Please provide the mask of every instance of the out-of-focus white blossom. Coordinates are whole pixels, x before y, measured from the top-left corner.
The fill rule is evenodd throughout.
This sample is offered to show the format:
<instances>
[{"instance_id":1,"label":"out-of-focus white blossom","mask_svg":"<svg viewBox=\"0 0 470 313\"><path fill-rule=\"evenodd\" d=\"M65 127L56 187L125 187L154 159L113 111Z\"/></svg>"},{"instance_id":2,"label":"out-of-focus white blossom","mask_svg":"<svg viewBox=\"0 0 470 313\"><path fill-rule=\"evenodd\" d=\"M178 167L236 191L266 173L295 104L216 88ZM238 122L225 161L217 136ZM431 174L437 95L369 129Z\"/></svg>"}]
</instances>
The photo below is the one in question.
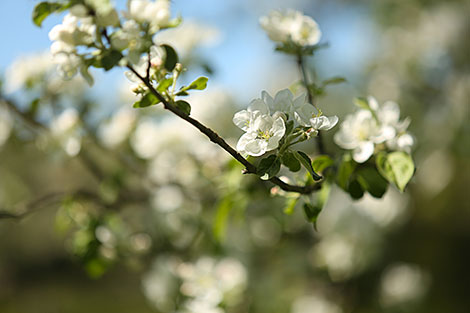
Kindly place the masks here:
<instances>
[{"instance_id":1,"label":"out-of-focus white blossom","mask_svg":"<svg viewBox=\"0 0 470 313\"><path fill-rule=\"evenodd\" d=\"M140 52L134 55L133 55L131 50L127 57L130 62L134 64L133 68L141 77L145 77L149 63L149 56L147 54L140 56ZM158 68L162 65L165 57L165 53L162 47L152 46L150 49L150 75L153 75ZM130 81L134 83L141 88L146 88L142 81L134 73L130 71L126 71L125 75Z\"/></svg>"},{"instance_id":2,"label":"out-of-focus white blossom","mask_svg":"<svg viewBox=\"0 0 470 313\"><path fill-rule=\"evenodd\" d=\"M295 299L292 305L291 313L339 313L343 312L340 306L332 302L331 302L324 298L316 295L310 296L305 296Z\"/></svg>"},{"instance_id":3,"label":"out-of-focus white blossom","mask_svg":"<svg viewBox=\"0 0 470 313\"><path fill-rule=\"evenodd\" d=\"M380 107L377 102L373 97L369 97L367 102L369 109L360 109L354 114L347 116L345 120L341 125L340 131L335 134L334 139L337 144L344 149L353 150L353 158L357 163L362 163L368 160L372 155L377 144L385 144L389 149L410 152L411 147L414 143L412 136L406 132L406 130L410 122L408 118L401 122L399 119L400 112L397 104L389 101Z\"/></svg>"},{"instance_id":4,"label":"out-of-focus white blossom","mask_svg":"<svg viewBox=\"0 0 470 313\"><path fill-rule=\"evenodd\" d=\"M177 288L177 279L175 275L175 271L180 262L178 259L170 256L159 256L154 262L150 271L144 275L142 283L144 293L148 300L159 310L163 312L172 312L175 308L175 304L174 297L176 296Z\"/></svg>"},{"instance_id":5,"label":"out-of-focus white blossom","mask_svg":"<svg viewBox=\"0 0 470 313\"><path fill-rule=\"evenodd\" d=\"M3 105L0 101L0 147L6 142L10 135L12 127L13 127L13 120L7 108L3 106Z\"/></svg>"},{"instance_id":6,"label":"out-of-focus white blossom","mask_svg":"<svg viewBox=\"0 0 470 313\"><path fill-rule=\"evenodd\" d=\"M153 196L153 200L152 201L154 206L156 210L163 212L168 212L173 211L179 208L183 203L184 195L180 187L169 185L168 186L164 186L158 189Z\"/></svg>"},{"instance_id":7,"label":"out-of-focus white blossom","mask_svg":"<svg viewBox=\"0 0 470 313\"><path fill-rule=\"evenodd\" d=\"M18 57L6 70L5 91L8 93L13 92L25 86L30 84L34 81L44 79L44 77L54 66L50 53L41 53L25 56Z\"/></svg>"},{"instance_id":8,"label":"out-of-focus white blossom","mask_svg":"<svg viewBox=\"0 0 470 313\"><path fill-rule=\"evenodd\" d=\"M115 115L113 115L111 119L105 123L101 123L98 129L98 135L101 141L106 147L113 148L119 145L127 139L134 125L136 120L136 116L135 111L129 108L125 107L118 110Z\"/></svg>"},{"instance_id":9,"label":"out-of-focus white blossom","mask_svg":"<svg viewBox=\"0 0 470 313\"><path fill-rule=\"evenodd\" d=\"M219 311L209 311L209 309L217 307L224 299L227 303L236 302L244 289L247 281L247 274L244 266L236 259L226 258L219 261L209 257L204 257L199 259L196 263L183 263L178 268L178 274L183 281L180 290L182 294L192 298L193 304L205 309L209 312L221 312Z\"/></svg>"},{"instance_id":10,"label":"out-of-focus white blossom","mask_svg":"<svg viewBox=\"0 0 470 313\"><path fill-rule=\"evenodd\" d=\"M79 132L79 115L77 111L73 108L69 108L65 110L57 117L51 122L50 129L52 134L58 141L69 156L73 156L77 155L80 151L81 147L81 136Z\"/></svg>"},{"instance_id":11,"label":"out-of-focus white blossom","mask_svg":"<svg viewBox=\"0 0 470 313\"><path fill-rule=\"evenodd\" d=\"M267 33L270 39L276 42L283 43L289 43L291 42L299 46L311 46L317 44L320 40L321 36L321 32L318 25L311 17L303 15L303 13L295 10L288 10L284 12L280 11L273 11L267 16L260 17L260 23L262 27Z\"/></svg>"},{"instance_id":12,"label":"out-of-focus white blossom","mask_svg":"<svg viewBox=\"0 0 470 313\"><path fill-rule=\"evenodd\" d=\"M193 50L199 46L207 46L212 45L218 41L220 37L219 31L215 28L203 25L193 21L183 21L182 24L175 28L171 28L158 33L156 35L153 40L156 45L167 44L175 48L179 56L183 58L188 57L193 51Z\"/></svg>"},{"instance_id":13,"label":"out-of-focus white blossom","mask_svg":"<svg viewBox=\"0 0 470 313\"><path fill-rule=\"evenodd\" d=\"M401 264L395 264L386 270L383 274L381 282L381 286L380 301L383 306L386 307L403 304L412 301L418 301L426 292L430 283L429 275L416 265L414 265L399 263Z\"/></svg>"},{"instance_id":14,"label":"out-of-focus white blossom","mask_svg":"<svg viewBox=\"0 0 470 313\"><path fill-rule=\"evenodd\" d=\"M126 12L127 17L136 21L140 23L148 23L150 27L150 32L153 33L157 32L160 28L165 26L169 23L170 15L170 0L158 0L154 1L146 0L129 0L127 4L128 12Z\"/></svg>"}]
</instances>

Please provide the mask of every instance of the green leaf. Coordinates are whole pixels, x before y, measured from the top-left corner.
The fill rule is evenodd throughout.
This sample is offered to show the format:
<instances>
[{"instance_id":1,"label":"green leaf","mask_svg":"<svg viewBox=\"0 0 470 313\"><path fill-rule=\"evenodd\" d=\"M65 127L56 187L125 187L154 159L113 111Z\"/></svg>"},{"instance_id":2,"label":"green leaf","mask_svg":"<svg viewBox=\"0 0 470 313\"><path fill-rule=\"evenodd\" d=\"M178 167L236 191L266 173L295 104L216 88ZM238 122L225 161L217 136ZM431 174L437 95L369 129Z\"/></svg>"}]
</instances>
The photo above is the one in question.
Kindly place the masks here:
<instances>
[{"instance_id":1,"label":"green leaf","mask_svg":"<svg viewBox=\"0 0 470 313\"><path fill-rule=\"evenodd\" d=\"M155 95L149 92L142 97L140 101L135 102L133 106L135 108L144 108L153 105L158 104L160 101Z\"/></svg>"},{"instance_id":2,"label":"green leaf","mask_svg":"<svg viewBox=\"0 0 470 313\"><path fill-rule=\"evenodd\" d=\"M379 154L376 158L376 162L377 168L382 176L395 185L399 190L403 192L406 186L411 179L413 175L415 170L415 166L413 161L410 155L404 152L397 151L387 154L383 153Z\"/></svg>"},{"instance_id":3,"label":"green leaf","mask_svg":"<svg viewBox=\"0 0 470 313\"><path fill-rule=\"evenodd\" d=\"M35 6L32 16L33 21L36 26L40 27L42 26L42 22L51 14L55 12L59 12L64 10L70 5L66 4L57 3L49 2L41 2Z\"/></svg>"},{"instance_id":4,"label":"green leaf","mask_svg":"<svg viewBox=\"0 0 470 313\"><path fill-rule=\"evenodd\" d=\"M355 179L354 179L349 182L349 183L347 191L351 196L352 198L357 200L363 197L364 191L360 183Z\"/></svg>"},{"instance_id":5,"label":"green leaf","mask_svg":"<svg viewBox=\"0 0 470 313\"><path fill-rule=\"evenodd\" d=\"M189 103L183 100L179 100L175 102L175 105L181 110L188 115L189 115L191 111L191 107Z\"/></svg>"},{"instance_id":6,"label":"green leaf","mask_svg":"<svg viewBox=\"0 0 470 313\"><path fill-rule=\"evenodd\" d=\"M229 194L223 198L218 205L216 210L216 214L213 228L213 232L215 239L219 242L223 242L225 238L226 232L227 223L229 215L234 203L232 194Z\"/></svg>"},{"instance_id":7,"label":"green leaf","mask_svg":"<svg viewBox=\"0 0 470 313\"><path fill-rule=\"evenodd\" d=\"M312 161L312 165L314 169L317 173L319 173L323 172L326 168L331 167L334 163L334 161L327 155L321 155L317 157Z\"/></svg>"},{"instance_id":8,"label":"green leaf","mask_svg":"<svg viewBox=\"0 0 470 313\"><path fill-rule=\"evenodd\" d=\"M163 92L167 90L173 83L174 79L173 77L169 77L171 78L164 79L160 81L156 89L157 89L158 92Z\"/></svg>"},{"instance_id":9,"label":"green leaf","mask_svg":"<svg viewBox=\"0 0 470 313\"><path fill-rule=\"evenodd\" d=\"M312 166L312 163L310 158L308 155L301 151L294 151L293 153L294 155L298 160L307 170L310 174L312 178L316 181L322 179L322 176L318 175L314 170Z\"/></svg>"},{"instance_id":10,"label":"green leaf","mask_svg":"<svg viewBox=\"0 0 470 313\"><path fill-rule=\"evenodd\" d=\"M369 103L367 99L360 97L358 97L353 100L354 104L360 108L368 110L371 110Z\"/></svg>"},{"instance_id":11,"label":"green leaf","mask_svg":"<svg viewBox=\"0 0 470 313\"><path fill-rule=\"evenodd\" d=\"M169 72L173 71L173 70L178 62L178 56L176 52L171 46L165 44L160 46L165 49L166 56L164 65L165 69L169 71Z\"/></svg>"},{"instance_id":12,"label":"green leaf","mask_svg":"<svg viewBox=\"0 0 470 313\"><path fill-rule=\"evenodd\" d=\"M271 155L262 159L260 162L258 166L257 173L263 179L269 179L275 176L280 170L281 163L277 155Z\"/></svg>"},{"instance_id":13,"label":"green leaf","mask_svg":"<svg viewBox=\"0 0 470 313\"><path fill-rule=\"evenodd\" d=\"M337 183L344 191L349 192L348 188L351 176L353 173L356 166L356 163L352 160L350 154L345 154L341 162L338 169L337 179Z\"/></svg>"},{"instance_id":14,"label":"green leaf","mask_svg":"<svg viewBox=\"0 0 470 313\"><path fill-rule=\"evenodd\" d=\"M293 214L295 207L297 203L300 198L301 197L295 197L293 198L287 198L286 205L283 211L286 215L290 215Z\"/></svg>"},{"instance_id":15,"label":"green leaf","mask_svg":"<svg viewBox=\"0 0 470 313\"><path fill-rule=\"evenodd\" d=\"M204 90L207 86L208 78L206 77L201 76L195 80L189 85L181 88L180 92L194 89L197 90Z\"/></svg>"},{"instance_id":16,"label":"green leaf","mask_svg":"<svg viewBox=\"0 0 470 313\"><path fill-rule=\"evenodd\" d=\"M368 167L362 168L358 170L356 174L357 176L356 178L359 184L361 185L362 189L366 191L374 197L379 198L383 196L386 191L388 186L388 182L381 176L375 168Z\"/></svg>"},{"instance_id":17,"label":"green leaf","mask_svg":"<svg viewBox=\"0 0 470 313\"><path fill-rule=\"evenodd\" d=\"M346 82L346 79L343 77L333 77L328 79L322 82L323 86L325 86L333 84L337 84Z\"/></svg>"},{"instance_id":18,"label":"green leaf","mask_svg":"<svg viewBox=\"0 0 470 313\"><path fill-rule=\"evenodd\" d=\"M290 120L285 123L286 128L285 135L286 136L288 136L292 131L294 127L294 121L292 120Z\"/></svg>"},{"instance_id":19,"label":"green leaf","mask_svg":"<svg viewBox=\"0 0 470 313\"><path fill-rule=\"evenodd\" d=\"M90 86L92 86L94 84L94 80L92 76L89 72L88 67L87 65L82 65L80 68L80 73L81 75L85 80L88 84Z\"/></svg>"},{"instance_id":20,"label":"green leaf","mask_svg":"<svg viewBox=\"0 0 470 313\"><path fill-rule=\"evenodd\" d=\"M100 57L100 62L105 71L107 71L111 69L116 65L117 65L122 58L123 57L121 53L119 51L115 50L106 50Z\"/></svg>"},{"instance_id":21,"label":"green leaf","mask_svg":"<svg viewBox=\"0 0 470 313\"><path fill-rule=\"evenodd\" d=\"M287 151L282 155L281 159L282 163L283 164L288 167L290 171L295 172L299 171L301 167L300 163L291 151Z\"/></svg>"},{"instance_id":22,"label":"green leaf","mask_svg":"<svg viewBox=\"0 0 470 313\"><path fill-rule=\"evenodd\" d=\"M319 215L323 208L316 205L312 205L308 203L304 203L303 209L308 222L311 222L314 226L315 230L316 228L316 223Z\"/></svg>"}]
</instances>

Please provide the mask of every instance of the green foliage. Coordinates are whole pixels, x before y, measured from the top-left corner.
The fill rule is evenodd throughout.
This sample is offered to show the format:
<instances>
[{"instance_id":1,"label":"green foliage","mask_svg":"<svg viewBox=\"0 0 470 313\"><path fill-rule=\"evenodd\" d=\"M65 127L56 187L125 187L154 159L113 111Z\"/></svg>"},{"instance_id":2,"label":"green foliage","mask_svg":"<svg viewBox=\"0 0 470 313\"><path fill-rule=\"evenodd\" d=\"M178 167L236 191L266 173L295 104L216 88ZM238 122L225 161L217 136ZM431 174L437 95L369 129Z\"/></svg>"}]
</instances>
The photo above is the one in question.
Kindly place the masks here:
<instances>
[{"instance_id":1,"label":"green foliage","mask_svg":"<svg viewBox=\"0 0 470 313\"><path fill-rule=\"evenodd\" d=\"M312 161L312 165L314 169L317 173L322 173L325 169L334 165L334 161L333 160L330 156L326 155L321 155L317 157Z\"/></svg>"},{"instance_id":2,"label":"green foliage","mask_svg":"<svg viewBox=\"0 0 470 313\"><path fill-rule=\"evenodd\" d=\"M343 77L333 77L328 79L327 79L322 82L322 84L324 87L328 85L334 84L338 84L346 82L346 79Z\"/></svg>"},{"instance_id":3,"label":"green foliage","mask_svg":"<svg viewBox=\"0 0 470 313\"><path fill-rule=\"evenodd\" d=\"M287 198L286 201L286 206L285 206L283 211L286 215L290 215L293 214L295 207L297 204L300 198L301 197L295 197L293 198Z\"/></svg>"},{"instance_id":4,"label":"green foliage","mask_svg":"<svg viewBox=\"0 0 470 313\"><path fill-rule=\"evenodd\" d=\"M160 81L156 89L159 92L164 92L173 84L174 80L174 78L172 77L168 78L167 78Z\"/></svg>"},{"instance_id":5,"label":"green foliage","mask_svg":"<svg viewBox=\"0 0 470 313\"><path fill-rule=\"evenodd\" d=\"M160 101L153 93L149 92L147 92L141 99L133 104L133 107L136 108L143 108L147 107L160 103Z\"/></svg>"},{"instance_id":6,"label":"green foliage","mask_svg":"<svg viewBox=\"0 0 470 313\"><path fill-rule=\"evenodd\" d=\"M278 156L276 155L271 155L262 159L260 162L258 166L257 174L263 178L264 179L269 179L275 176L280 170L281 163Z\"/></svg>"},{"instance_id":7,"label":"green foliage","mask_svg":"<svg viewBox=\"0 0 470 313\"><path fill-rule=\"evenodd\" d=\"M356 106L362 109L369 110L371 110L368 100L364 98L360 97L355 97L353 101Z\"/></svg>"},{"instance_id":8,"label":"green foliage","mask_svg":"<svg viewBox=\"0 0 470 313\"><path fill-rule=\"evenodd\" d=\"M67 3L47 2L39 2L35 7L33 11L32 17L33 21L36 26L41 27L44 20L51 14L56 12L60 12L66 9L71 5Z\"/></svg>"},{"instance_id":9,"label":"green foliage","mask_svg":"<svg viewBox=\"0 0 470 313\"><path fill-rule=\"evenodd\" d=\"M191 111L191 107L189 103L183 100L179 100L175 102L175 105L182 111L186 114L189 115Z\"/></svg>"},{"instance_id":10,"label":"green foliage","mask_svg":"<svg viewBox=\"0 0 470 313\"><path fill-rule=\"evenodd\" d=\"M288 167L290 171L295 172L299 171L301 167L301 165L300 163L295 156L291 151L287 151L282 155L281 160L282 164Z\"/></svg>"},{"instance_id":11,"label":"green foliage","mask_svg":"<svg viewBox=\"0 0 470 313\"><path fill-rule=\"evenodd\" d=\"M410 155L404 152L397 151L397 152L386 153L384 152L377 155L376 160L377 169L378 169L381 175L391 183L393 183L399 190L403 192L406 186L411 179L413 175L415 170L415 166L413 161Z\"/></svg>"},{"instance_id":12,"label":"green foliage","mask_svg":"<svg viewBox=\"0 0 470 313\"><path fill-rule=\"evenodd\" d=\"M364 191L366 191L374 197L380 198L384 195L386 191L388 186L388 182L381 176L375 168L369 167L359 168L356 174L356 179L359 184Z\"/></svg>"},{"instance_id":13,"label":"green foliage","mask_svg":"<svg viewBox=\"0 0 470 313\"><path fill-rule=\"evenodd\" d=\"M164 66L166 70L170 72L173 71L173 70L178 62L178 56L175 50L170 46L165 44L160 46L163 48L164 48L166 57L165 58Z\"/></svg>"},{"instance_id":14,"label":"green foliage","mask_svg":"<svg viewBox=\"0 0 470 313\"><path fill-rule=\"evenodd\" d=\"M347 192L348 192L349 182L350 184L350 178L357 164L354 162L349 154L345 154L338 168L336 179L338 186L340 187Z\"/></svg>"},{"instance_id":15,"label":"green foliage","mask_svg":"<svg viewBox=\"0 0 470 313\"><path fill-rule=\"evenodd\" d=\"M122 58L123 56L120 51L114 50L106 50L99 56L98 61L99 61L102 68L106 71L110 70L111 69L116 65L117 65Z\"/></svg>"},{"instance_id":16,"label":"green foliage","mask_svg":"<svg viewBox=\"0 0 470 313\"><path fill-rule=\"evenodd\" d=\"M294 151L293 153L294 155L297 159L307 170L313 179L313 180L317 181L323 178L321 177L323 176L318 175L315 171L312 165L312 162L309 156L303 152L301 151Z\"/></svg>"}]
</instances>

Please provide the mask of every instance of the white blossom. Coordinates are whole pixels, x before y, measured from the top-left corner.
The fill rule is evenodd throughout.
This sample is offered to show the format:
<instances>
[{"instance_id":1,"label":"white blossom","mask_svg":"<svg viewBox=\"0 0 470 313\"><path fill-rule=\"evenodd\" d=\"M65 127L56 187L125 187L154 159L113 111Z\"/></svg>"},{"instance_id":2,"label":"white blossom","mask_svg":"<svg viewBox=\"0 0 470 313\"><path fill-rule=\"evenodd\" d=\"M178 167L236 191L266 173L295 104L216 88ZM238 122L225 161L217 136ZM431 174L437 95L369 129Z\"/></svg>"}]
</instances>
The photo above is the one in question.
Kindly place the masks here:
<instances>
[{"instance_id":1,"label":"white blossom","mask_svg":"<svg viewBox=\"0 0 470 313\"><path fill-rule=\"evenodd\" d=\"M339 132L335 134L334 139L337 144L344 149L353 150L353 158L357 163L362 163L368 160L374 152L375 145L385 143L389 149L396 150L401 150L409 152L414 142L413 137L405 132L410 122L408 118L403 121L399 121L399 108L397 104L393 102L386 102L383 106L379 106L375 98L369 96L367 101L368 109L361 109L352 115L348 115L342 124Z\"/></svg>"},{"instance_id":2,"label":"white blossom","mask_svg":"<svg viewBox=\"0 0 470 313\"><path fill-rule=\"evenodd\" d=\"M113 148L121 144L129 135L135 123L136 117L135 111L126 107L119 110L117 112L110 120L106 122L101 124L98 129L98 136L103 144L107 147Z\"/></svg>"},{"instance_id":3,"label":"white blossom","mask_svg":"<svg viewBox=\"0 0 470 313\"><path fill-rule=\"evenodd\" d=\"M65 151L69 156L73 156L77 155L80 151L81 147L81 136L78 129L79 125L79 116L78 111L72 108L69 108L65 110L57 117L51 122L50 129L52 134L58 141Z\"/></svg>"},{"instance_id":4,"label":"white blossom","mask_svg":"<svg viewBox=\"0 0 470 313\"><path fill-rule=\"evenodd\" d=\"M247 275L245 267L237 260L232 258L226 258L219 261L209 257L202 257L195 263L183 263L178 268L178 273L183 282L180 288L181 293L192 298L191 301L196 301L188 303L190 308L195 306L203 308L209 312L222 312L219 310L208 310L216 307L224 300L233 300L227 302L234 302L232 297L238 298L240 293L245 287L247 279ZM204 311L190 311L188 312L206 312Z\"/></svg>"},{"instance_id":5,"label":"white blossom","mask_svg":"<svg viewBox=\"0 0 470 313\"><path fill-rule=\"evenodd\" d=\"M276 42L285 43L291 42L299 46L311 46L317 44L321 37L321 32L316 22L311 17L303 15L302 12L292 10L288 10L284 12L274 10L267 16L260 17L260 23L262 27L267 33L270 39Z\"/></svg>"},{"instance_id":6,"label":"white blossom","mask_svg":"<svg viewBox=\"0 0 470 313\"><path fill-rule=\"evenodd\" d=\"M153 33L157 32L160 28L167 25L169 21L170 17L170 0L158 0L154 1L144 0L129 0L127 5L128 9L128 18L133 19L140 23L148 23L150 26L150 32Z\"/></svg>"},{"instance_id":7,"label":"white blossom","mask_svg":"<svg viewBox=\"0 0 470 313\"><path fill-rule=\"evenodd\" d=\"M429 275L416 265L401 263L394 264L386 270L382 276L380 300L382 305L386 307L402 304L411 301L415 301L422 297L427 291L429 284Z\"/></svg>"},{"instance_id":8,"label":"white blossom","mask_svg":"<svg viewBox=\"0 0 470 313\"><path fill-rule=\"evenodd\" d=\"M211 27L192 21L183 21L182 24L175 28L171 28L167 30L157 33L153 40L155 44L159 45L162 44L167 44L173 47L177 51L179 56L183 58L188 57L195 48L202 45L211 45L217 42L220 37L218 29Z\"/></svg>"},{"instance_id":9,"label":"white blossom","mask_svg":"<svg viewBox=\"0 0 470 313\"><path fill-rule=\"evenodd\" d=\"M242 153L246 153L253 156L260 156L267 152L275 149L279 146L279 142L284 135L286 130L284 120L282 117L275 118L269 115L265 114L258 115L258 112L253 112L256 117L252 119L253 116L247 115L243 125L250 125L248 126L243 126L247 132L243 135L242 135L237 144L237 150ZM236 123L240 124L241 120L239 115Z\"/></svg>"}]
</instances>

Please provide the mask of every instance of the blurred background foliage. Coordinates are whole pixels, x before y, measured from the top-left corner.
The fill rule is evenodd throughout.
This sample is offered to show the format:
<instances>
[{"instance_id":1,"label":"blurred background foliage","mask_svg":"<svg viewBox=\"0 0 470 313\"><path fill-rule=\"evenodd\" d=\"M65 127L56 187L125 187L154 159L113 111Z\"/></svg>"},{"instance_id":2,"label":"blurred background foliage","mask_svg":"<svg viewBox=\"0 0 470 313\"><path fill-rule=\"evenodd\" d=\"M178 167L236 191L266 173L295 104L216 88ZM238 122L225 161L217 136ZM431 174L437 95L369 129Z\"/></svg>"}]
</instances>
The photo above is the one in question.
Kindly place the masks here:
<instances>
[{"instance_id":1,"label":"blurred background foliage","mask_svg":"<svg viewBox=\"0 0 470 313\"><path fill-rule=\"evenodd\" d=\"M292 7L316 18L330 47L322 50L308 63L319 79L341 75L349 82L330 88L320 103L326 113L342 116L353 110L352 97L373 94L381 102L392 99L400 104L403 116L412 116L410 130L417 140L414 156L418 171L404 195L391 187L381 201L367 196L357 202L336 188L318 220L318 233L305 220L300 207L286 213L286 198L270 195L269 186L253 177L240 175L241 167L197 132L157 107L132 111L133 96L119 71L96 75L97 86L89 90L79 78L63 83L51 69L46 53L23 58L4 70L0 107L0 235L0 312L171 312L200 290L221 293L225 312L290 312L294 313L379 312L467 312L470 305L470 258L469 139L470 69L470 4L460 0L298 1L225 1L217 6L211 1L195 5L189 1L174 1L175 10L191 21L185 32L168 35L160 40L174 42L188 69L188 80L201 73L210 73L209 90L191 96L192 114L234 143L239 134L230 121L234 112L265 89L271 92L287 87L298 79L294 61L276 53L256 24L257 18L274 8ZM335 149L330 136L325 139L331 152Z\"/></svg>"}]
</instances>

